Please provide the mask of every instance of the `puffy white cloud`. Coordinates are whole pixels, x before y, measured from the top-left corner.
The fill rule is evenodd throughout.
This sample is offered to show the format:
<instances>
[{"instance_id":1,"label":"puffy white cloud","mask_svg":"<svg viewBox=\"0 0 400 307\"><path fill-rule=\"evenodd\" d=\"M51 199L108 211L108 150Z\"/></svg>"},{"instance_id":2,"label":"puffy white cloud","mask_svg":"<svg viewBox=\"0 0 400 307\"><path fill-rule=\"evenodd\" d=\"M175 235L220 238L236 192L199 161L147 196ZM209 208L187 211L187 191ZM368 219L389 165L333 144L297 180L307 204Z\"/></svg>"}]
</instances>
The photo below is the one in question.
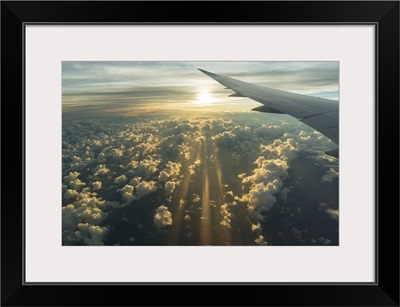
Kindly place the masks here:
<instances>
[{"instance_id":1,"label":"puffy white cloud","mask_svg":"<svg viewBox=\"0 0 400 307\"><path fill-rule=\"evenodd\" d=\"M74 198L78 195L80 194L75 190L69 189L65 192L64 197L65 198L67 199Z\"/></svg>"},{"instance_id":2,"label":"puffy white cloud","mask_svg":"<svg viewBox=\"0 0 400 307\"><path fill-rule=\"evenodd\" d=\"M158 168L158 166L161 161L160 159L153 159L151 156L149 159L145 159L140 161L138 167L137 165L136 173L141 175L148 179L155 173L157 172Z\"/></svg>"},{"instance_id":3,"label":"puffy white cloud","mask_svg":"<svg viewBox=\"0 0 400 307\"><path fill-rule=\"evenodd\" d=\"M149 182L143 181L139 183L136 188L136 194L138 198L140 198L153 192L157 190L158 186L157 188L156 182L152 181L147 181Z\"/></svg>"},{"instance_id":4,"label":"puffy white cloud","mask_svg":"<svg viewBox=\"0 0 400 307\"><path fill-rule=\"evenodd\" d=\"M143 177L134 177L134 178L130 180L129 184L135 187L139 184L142 178Z\"/></svg>"},{"instance_id":5,"label":"puffy white cloud","mask_svg":"<svg viewBox=\"0 0 400 307\"><path fill-rule=\"evenodd\" d=\"M260 156L254 163L258 166L252 171L252 175L246 177L242 176L242 182L245 184L250 184L249 192L242 196L241 201L248 203L248 209L252 217L259 221L265 221L264 217L262 213L268 211L276 202L275 194L282 188L283 180L288 177L288 162L295 157L298 150L297 143L292 139L288 139L283 142L279 139L274 141L271 145L261 145L261 152L265 156Z\"/></svg>"},{"instance_id":6,"label":"puffy white cloud","mask_svg":"<svg viewBox=\"0 0 400 307\"><path fill-rule=\"evenodd\" d=\"M112 149L111 153L113 158L116 160L117 160L123 156L123 151L120 149L115 148L113 149Z\"/></svg>"},{"instance_id":7,"label":"puffy white cloud","mask_svg":"<svg viewBox=\"0 0 400 307\"><path fill-rule=\"evenodd\" d=\"M126 205L128 204L132 201L137 200L144 196L149 194L157 190L158 188L156 184L156 182L152 181L146 182L148 181L142 181L135 187L129 184L127 184L122 188L117 191L121 191L122 197L128 202L124 204Z\"/></svg>"},{"instance_id":8,"label":"puffy white cloud","mask_svg":"<svg viewBox=\"0 0 400 307\"><path fill-rule=\"evenodd\" d=\"M176 163L169 161L168 161L164 170L160 172L159 179L160 181L164 182L168 180L170 178L175 178L179 176L181 167L181 163Z\"/></svg>"},{"instance_id":9,"label":"puffy white cloud","mask_svg":"<svg viewBox=\"0 0 400 307\"><path fill-rule=\"evenodd\" d=\"M80 181L82 180L76 179L74 180L69 182L69 186L73 189L77 191L80 191L81 187L82 189L86 184L87 183Z\"/></svg>"},{"instance_id":10,"label":"puffy white cloud","mask_svg":"<svg viewBox=\"0 0 400 307\"><path fill-rule=\"evenodd\" d=\"M92 183L93 189L95 191L100 190L102 186L102 182L98 181L96 181Z\"/></svg>"},{"instance_id":11,"label":"puffy white cloud","mask_svg":"<svg viewBox=\"0 0 400 307\"><path fill-rule=\"evenodd\" d=\"M127 181L127 177L124 175L120 175L122 176L117 176L119 177L115 178L114 183L117 184L122 183L126 181Z\"/></svg>"},{"instance_id":12,"label":"puffy white cloud","mask_svg":"<svg viewBox=\"0 0 400 307\"><path fill-rule=\"evenodd\" d=\"M275 157L286 161L291 160L297 156L298 148L298 143L294 140L292 138L288 138L285 142L279 139L276 139L272 144L268 145L262 145L260 146L261 150L261 153L267 156L268 157Z\"/></svg>"},{"instance_id":13,"label":"puffy white cloud","mask_svg":"<svg viewBox=\"0 0 400 307\"><path fill-rule=\"evenodd\" d=\"M103 212L103 209L110 205L110 209L114 205L100 198L98 198L94 192L89 192L90 188L86 188L82 190L82 192L77 194L75 199L72 204L62 207L62 218L63 240L66 244L76 243L80 241L88 245L103 245L103 238L108 231L108 227L101 225L107 214Z\"/></svg>"},{"instance_id":14,"label":"puffy white cloud","mask_svg":"<svg viewBox=\"0 0 400 307\"><path fill-rule=\"evenodd\" d=\"M220 224L229 228L231 228L231 224L232 214L229 207L234 206L238 203L234 202L231 202L233 203L224 203L220 208L220 212L222 216L222 220L220 223Z\"/></svg>"},{"instance_id":15,"label":"puffy white cloud","mask_svg":"<svg viewBox=\"0 0 400 307\"><path fill-rule=\"evenodd\" d=\"M164 228L169 225L172 225L173 221L171 212L169 211L167 207L162 205L156 209L156 213L154 216L153 220L155 225L159 228Z\"/></svg>"},{"instance_id":16,"label":"puffy white cloud","mask_svg":"<svg viewBox=\"0 0 400 307\"><path fill-rule=\"evenodd\" d=\"M90 245L104 245L103 242L103 238L108 231L108 227L103 227L96 225L91 225L87 223L80 223L76 226L79 230L75 232L75 238L79 240L83 240L85 244Z\"/></svg>"},{"instance_id":17,"label":"puffy white cloud","mask_svg":"<svg viewBox=\"0 0 400 307\"><path fill-rule=\"evenodd\" d=\"M189 160L191 156L190 151L190 147L184 144L180 144L182 145L178 145L178 149L180 154L179 153L180 157L181 157L185 160Z\"/></svg>"},{"instance_id":18,"label":"puffy white cloud","mask_svg":"<svg viewBox=\"0 0 400 307\"><path fill-rule=\"evenodd\" d=\"M128 184L123 187L123 188L119 190L122 194L123 198L126 200L131 200L133 196L134 191L134 187Z\"/></svg>"},{"instance_id":19,"label":"puffy white cloud","mask_svg":"<svg viewBox=\"0 0 400 307\"><path fill-rule=\"evenodd\" d=\"M64 181L65 184L66 182L66 184L70 182L71 181L75 180L80 174L81 173L74 171L76 172L71 172L66 176L63 177Z\"/></svg>"},{"instance_id":20,"label":"puffy white cloud","mask_svg":"<svg viewBox=\"0 0 400 307\"><path fill-rule=\"evenodd\" d=\"M169 181L167 182L166 182L165 186L165 190L167 194L168 195L172 194L172 193L177 185L177 183L173 181Z\"/></svg>"},{"instance_id":21,"label":"puffy white cloud","mask_svg":"<svg viewBox=\"0 0 400 307\"><path fill-rule=\"evenodd\" d=\"M92 171L92 172L95 176L102 175L103 175L109 172L110 170L103 164L99 164L99 165L95 167Z\"/></svg>"},{"instance_id":22,"label":"puffy white cloud","mask_svg":"<svg viewBox=\"0 0 400 307\"><path fill-rule=\"evenodd\" d=\"M184 216L184 220L188 222L189 221L191 221L191 218L189 214L187 214Z\"/></svg>"}]
</instances>

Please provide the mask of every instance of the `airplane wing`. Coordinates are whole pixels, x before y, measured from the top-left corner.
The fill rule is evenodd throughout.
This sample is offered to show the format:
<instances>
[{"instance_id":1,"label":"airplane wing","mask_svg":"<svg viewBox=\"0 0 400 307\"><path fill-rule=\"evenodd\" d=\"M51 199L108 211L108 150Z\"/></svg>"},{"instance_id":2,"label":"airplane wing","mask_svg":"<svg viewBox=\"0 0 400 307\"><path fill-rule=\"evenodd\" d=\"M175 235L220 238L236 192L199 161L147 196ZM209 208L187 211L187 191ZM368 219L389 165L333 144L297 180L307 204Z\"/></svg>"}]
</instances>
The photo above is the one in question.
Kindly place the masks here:
<instances>
[{"instance_id":1,"label":"airplane wing","mask_svg":"<svg viewBox=\"0 0 400 307\"><path fill-rule=\"evenodd\" d=\"M338 101L330 100L293 93L245 82L232 78L215 74L201 69L198 70L209 76L227 88L235 92L231 97L247 97L263 104L263 105L251 110L269 113L281 113L288 114L298 119L309 126L322 133L336 144L339 144L339 133L338 119L339 105ZM325 153L338 158L338 148Z\"/></svg>"}]
</instances>

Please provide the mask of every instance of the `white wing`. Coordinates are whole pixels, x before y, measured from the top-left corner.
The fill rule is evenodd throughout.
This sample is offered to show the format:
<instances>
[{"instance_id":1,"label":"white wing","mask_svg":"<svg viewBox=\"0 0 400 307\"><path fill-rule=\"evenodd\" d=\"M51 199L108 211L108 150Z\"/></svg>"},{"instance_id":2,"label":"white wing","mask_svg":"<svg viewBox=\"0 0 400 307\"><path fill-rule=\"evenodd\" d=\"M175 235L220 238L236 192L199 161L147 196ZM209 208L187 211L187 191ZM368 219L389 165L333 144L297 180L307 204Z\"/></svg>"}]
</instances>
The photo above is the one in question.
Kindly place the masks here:
<instances>
[{"instance_id":1,"label":"white wing","mask_svg":"<svg viewBox=\"0 0 400 307\"><path fill-rule=\"evenodd\" d=\"M263 104L262 106L252 109L255 111L270 113L283 113L288 114L298 119L309 126L322 133L338 145L339 144L338 121L339 106L338 101L336 101L303 95L270 88L245 82L225 76L222 76L200 69L199 70L226 87L236 92L229 96L238 97L247 97ZM333 156L338 157L338 149L336 149L325 153Z\"/></svg>"}]
</instances>

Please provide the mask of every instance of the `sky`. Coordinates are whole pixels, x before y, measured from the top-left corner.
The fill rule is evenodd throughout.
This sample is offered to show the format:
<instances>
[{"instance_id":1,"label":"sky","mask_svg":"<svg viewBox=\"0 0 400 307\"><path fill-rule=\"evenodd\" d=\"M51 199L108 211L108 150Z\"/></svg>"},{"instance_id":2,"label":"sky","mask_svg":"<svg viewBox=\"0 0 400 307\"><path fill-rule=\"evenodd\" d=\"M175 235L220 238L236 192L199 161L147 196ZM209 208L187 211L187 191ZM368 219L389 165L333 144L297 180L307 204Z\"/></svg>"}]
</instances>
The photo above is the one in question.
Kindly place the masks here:
<instances>
[{"instance_id":1,"label":"sky","mask_svg":"<svg viewBox=\"0 0 400 307\"><path fill-rule=\"evenodd\" d=\"M149 114L153 115L207 113L241 111L248 111L260 104L249 99L237 97L228 97L232 92L199 71L199 68L245 81L287 91L329 99L338 100L339 94L339 62L331 62L91 62L63 61L62 66L62 106L64 119L72 119L92 117L131 115L131 116Z\"/></svg>"}]
</instances>

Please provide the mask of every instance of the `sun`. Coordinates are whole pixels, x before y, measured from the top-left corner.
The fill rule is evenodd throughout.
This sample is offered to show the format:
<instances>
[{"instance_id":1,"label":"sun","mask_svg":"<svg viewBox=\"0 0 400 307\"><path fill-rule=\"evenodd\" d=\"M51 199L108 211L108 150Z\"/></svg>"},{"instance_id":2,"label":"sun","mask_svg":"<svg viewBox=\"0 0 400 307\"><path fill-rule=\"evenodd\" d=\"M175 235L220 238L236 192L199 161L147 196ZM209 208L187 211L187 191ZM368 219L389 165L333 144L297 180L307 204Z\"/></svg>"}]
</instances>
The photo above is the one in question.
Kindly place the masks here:
<instances>
[{"instance_id":1,"label":"sun","mask_svg":"<svg viewBox=\"0 0 400 307\"><path fill-rule=\"evenodd\" d=\"M203 105L208 105L212 103L213 101L213 99L207 91L203 91L199 93L196 101L195 102L196 104Z\"/></svg>"}]
</instances>

